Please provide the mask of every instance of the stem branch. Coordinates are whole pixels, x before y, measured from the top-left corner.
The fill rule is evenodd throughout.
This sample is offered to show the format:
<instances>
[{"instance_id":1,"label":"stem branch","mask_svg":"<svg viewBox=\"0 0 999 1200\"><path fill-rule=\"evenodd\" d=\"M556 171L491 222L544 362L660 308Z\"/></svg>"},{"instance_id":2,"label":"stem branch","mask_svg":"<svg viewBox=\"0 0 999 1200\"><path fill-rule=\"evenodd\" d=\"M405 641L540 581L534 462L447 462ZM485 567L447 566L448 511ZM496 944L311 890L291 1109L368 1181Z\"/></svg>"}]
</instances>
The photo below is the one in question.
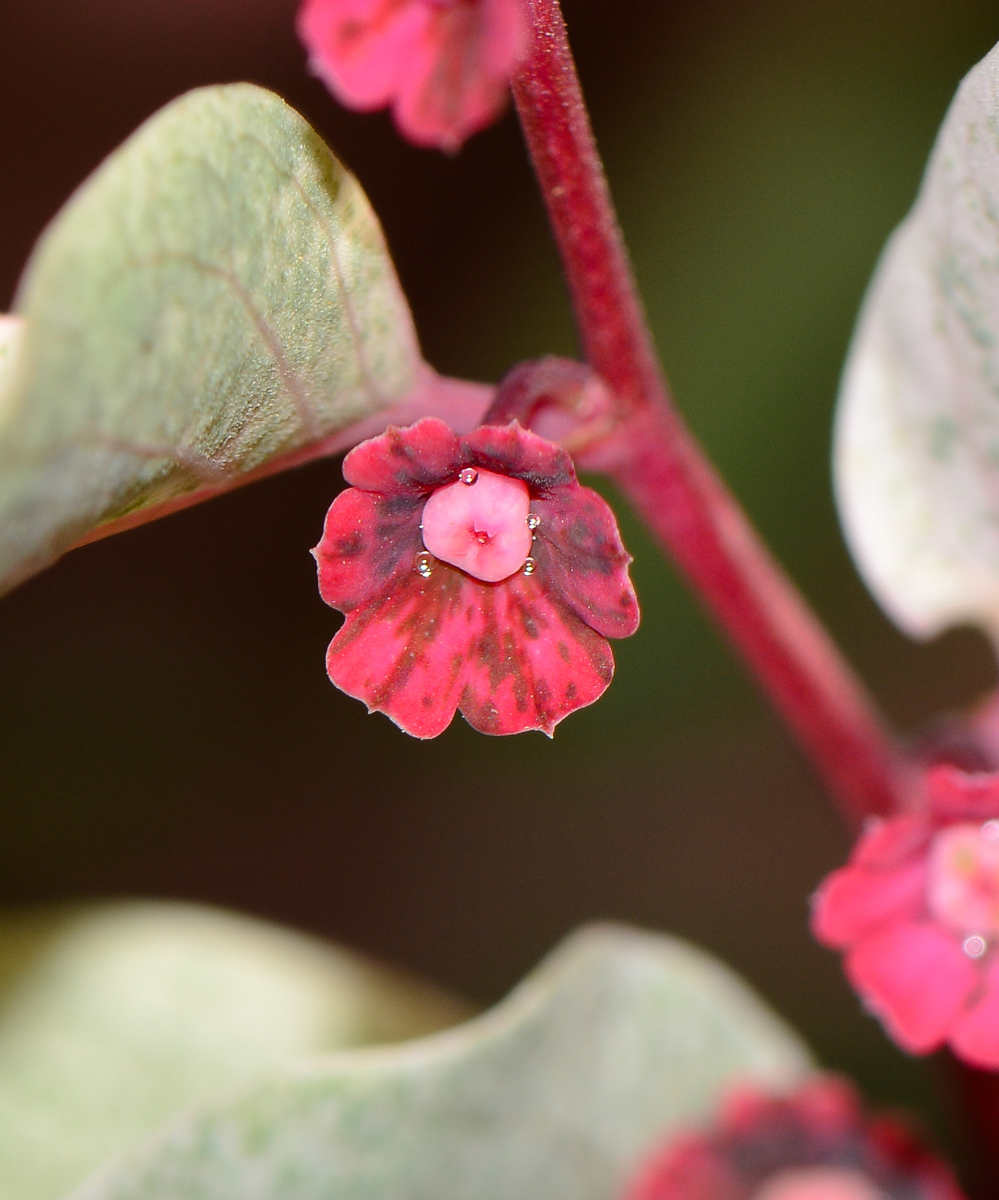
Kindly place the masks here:
<instances>
[{"instance_id":1,"label":"stem branch","mask_svg":"<svg viewBox=\"0 0 999 1200\"><path fill-rule=\"evenodd\" d=\"M738 649L851 821L906 808L909 769L865 690L811 610L777 564L683 422L671 398L648 329L596 146L557 0L526 0L534 26L531 53L512 83L515 102L560 252L586 360L610 386L619 404L619 429L604 454L610 475L684 572L690 584Z\"/></svg>"}]
</instances>

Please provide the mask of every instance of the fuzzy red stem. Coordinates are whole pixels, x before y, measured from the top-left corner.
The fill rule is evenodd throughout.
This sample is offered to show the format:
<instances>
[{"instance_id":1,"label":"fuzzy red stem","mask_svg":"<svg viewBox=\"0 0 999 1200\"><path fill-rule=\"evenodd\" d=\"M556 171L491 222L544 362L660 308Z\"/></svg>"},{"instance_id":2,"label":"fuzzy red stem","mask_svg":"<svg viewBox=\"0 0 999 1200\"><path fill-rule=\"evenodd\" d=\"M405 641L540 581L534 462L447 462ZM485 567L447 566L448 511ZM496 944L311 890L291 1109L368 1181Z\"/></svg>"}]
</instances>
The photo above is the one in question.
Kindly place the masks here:
<instances>
[{"instance_id":1,"label":"fuzzy red stem","mask_svg":"<svg viewBox=\"0 0 999 1200\"><path fill-rule=\"evenodd\" d=\"M534 29L532 49L513 86L516 105L559 248L586 359L613 389L620 406L620 431L609 450L608 472L683 570L690 584L738 649L820 773L851 824L870 814L895 812L911 804L910 772L865 690L805 602L771 555L705 456L672 402L647 326L590 125L558 0L526 0Z\"/></svg>"}]
</instances>

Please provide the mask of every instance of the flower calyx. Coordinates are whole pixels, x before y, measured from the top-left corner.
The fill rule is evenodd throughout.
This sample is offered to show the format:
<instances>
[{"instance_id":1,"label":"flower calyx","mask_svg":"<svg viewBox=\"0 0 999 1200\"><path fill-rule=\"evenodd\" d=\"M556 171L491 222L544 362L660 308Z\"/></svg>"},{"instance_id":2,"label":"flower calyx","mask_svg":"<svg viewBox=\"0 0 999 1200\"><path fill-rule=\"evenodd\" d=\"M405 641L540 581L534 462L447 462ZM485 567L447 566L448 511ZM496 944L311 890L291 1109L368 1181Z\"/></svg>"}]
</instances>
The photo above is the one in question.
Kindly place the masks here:
<instances>
[{"instance_id":1,"label":"flower calyx","mask_svg":"<svg viewBox=\"0 0 999 1200\"><path fill-rule=\"evenodd\" d=\"M612 437L619 429L621 416L616 398L605 381L589 365L557 356L545 356L539 359L518 363L499 381L494 399L484 419L486 423L503 424L515 419L522 425L563 446L584 469L605 469L612 460L605 455Z\"/></svg>"}]
</instances>

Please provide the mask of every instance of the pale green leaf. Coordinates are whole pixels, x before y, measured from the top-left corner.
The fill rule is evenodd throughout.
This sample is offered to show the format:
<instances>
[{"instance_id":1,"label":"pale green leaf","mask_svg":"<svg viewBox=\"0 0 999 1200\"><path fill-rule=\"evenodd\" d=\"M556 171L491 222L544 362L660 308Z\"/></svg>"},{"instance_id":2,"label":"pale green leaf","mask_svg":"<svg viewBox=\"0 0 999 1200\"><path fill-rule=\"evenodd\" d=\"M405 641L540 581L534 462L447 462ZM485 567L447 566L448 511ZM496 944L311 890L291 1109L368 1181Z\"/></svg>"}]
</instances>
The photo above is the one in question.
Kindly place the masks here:
<instances>
[{"instance_id":1,"label":"pale green leaf","mask_svg":"<svg viewBox=\"0 0 999 1200\"><path fill-rule=\"evenodd\" d=\"M147 506L231 482L325 439L398 401L420 377L421 362L411 319L375 217L360 188L301 117L274 94L242 83L190 92L147 121L77 192L43 237L25 272L15 305L25 324L11 379L0 374L0 591L39 569L96 526Z\"/></svg>"},{"instance_id":2,"label":"pale green leaf","mask_svg":"<svg viewBox=\"0 0 999 1200\"><path fill-rule=\"evenodd\" d=\"M51 912L29 911L0 918L0 1200L55 1200L101 1165L195 1102L246 1085L295 1057L423 1034L468 1016L468 1009L428 986L386 971L335 947L264 923L213 910L170 904L122 904Z\"/></svg>"},{"instance_id":3,"label":"pale green leaf","mask_svg":"<svg viewBox=\"0 0 999 1200\"><path fill-rule=\"evenodd\" d=\"M640 1157L666 1132L706 1116L732 1080L750 1078L784 1088L808 1070L809 1058L796 1037L728 970L683 942L609 927L587 931L573 938L503 1003L483 1017L434 1037L393 1048L355 1052L285 1070L242 1096L189 1116L80 1190L75 1200L433 1200L612 1200Z\"/></svg>"},{"instance_id":4,"label":"pale green leaf","mask_svg":"<svg viewBox=\"0 0 999 1200\"><path fill-rule=\"evenodd\" d=\"M943 124L915 207L887 245L864 304L844 376L837 421L835 459L838 503L851 549L869 585L892 618L913 636L927 637L949 625L966 621L978 623L999 639L999 47L974 68L963 82Z\"/></svg>"},{"instance_id":5,"label":"pale green leaf","mask_svg":"<svg viewBox=\"0 0 999 1200\"><path fill-rule=\"evenodd\" d=\"M20 318L12 316L0 316L0 435L1 437L5 413L11 405L13 390L14 364L19 351L23 335L24 323Z\"/></svg>"}]
</instances>

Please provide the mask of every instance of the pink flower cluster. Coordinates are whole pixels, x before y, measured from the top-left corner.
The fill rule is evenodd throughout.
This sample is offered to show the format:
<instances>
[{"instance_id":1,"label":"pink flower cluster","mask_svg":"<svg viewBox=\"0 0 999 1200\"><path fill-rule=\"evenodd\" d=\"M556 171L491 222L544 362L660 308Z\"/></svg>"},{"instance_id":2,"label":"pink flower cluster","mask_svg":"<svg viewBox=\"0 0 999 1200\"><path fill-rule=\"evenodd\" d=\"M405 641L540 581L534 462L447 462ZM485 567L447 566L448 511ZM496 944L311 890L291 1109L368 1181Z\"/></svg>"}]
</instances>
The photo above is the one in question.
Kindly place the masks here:
<instances>
[{"instance_id":1,"label":"pink flower cluster","mask_svg":"<svg viewBox=\"0 0 999 1200\"><path fill-rule=\"evenodd\" d=\"M470 134L490 123L504 108L511 76L527 51L529 30L523 0L305 0L298 19L299 33L308 50L312 67L344 105L364 111L392 105L399 131L416 144L455 151Z\"/></svg>"},{"instance_id":2,"label":"pink flower cluster","mask_svg":"<svg viewBox=\"0 0 999 1200\"><path fill-rule=\"evenodd\" d=\"M895 1116L867 1116L852 1085L835 1076L821 1076L811 1080L790 1096L777 1097L746 1086L730 1095L715 1127L675 1138L647 1163L626 1194L626 1200L963 1200L953 1173L927 1150L920 1138Z\"/></svg>"},{"instance_id":3,"label":"pink flower cluster","mask_svg":"<svg viewBox=\"0 0 999 1200\"><path fill-rule=\"evenodd\" d=\"M951 766L936 766L927 775L927 804L924 812L873 822L856 846L847 866L827 877L814 898L813 931L821 943L844 952L845 973L869 1009L878 1016L892 1037L907 1051L921 1055L948 1044L957 1055L974 1066L999 1069L999 774L967 773Z\"/></svg>"},{"instance_id":4,"label":"pink flower cluster","mask_svg":"<svg viewBox=\"0 0 999 1200\"><path fill-rule=\"evenodd\" d=\"M394 428L354 448L344 460L344 474L351 486L339 495L328 512L322 539L315 549L321 595L347 618L328 649L327 666L331 681L418 738L440 735L458 709L477 730L498 735L536 729L550 734L562 717L600 697L613 676L613 658L606 638L629 636L638 627L638 605L627 571L629 561L610 509L599 496L579 484L567 452L515 424L482 426L461 437L437 418L426 418L405 429Z\"/></svg>"}]
</instances>

